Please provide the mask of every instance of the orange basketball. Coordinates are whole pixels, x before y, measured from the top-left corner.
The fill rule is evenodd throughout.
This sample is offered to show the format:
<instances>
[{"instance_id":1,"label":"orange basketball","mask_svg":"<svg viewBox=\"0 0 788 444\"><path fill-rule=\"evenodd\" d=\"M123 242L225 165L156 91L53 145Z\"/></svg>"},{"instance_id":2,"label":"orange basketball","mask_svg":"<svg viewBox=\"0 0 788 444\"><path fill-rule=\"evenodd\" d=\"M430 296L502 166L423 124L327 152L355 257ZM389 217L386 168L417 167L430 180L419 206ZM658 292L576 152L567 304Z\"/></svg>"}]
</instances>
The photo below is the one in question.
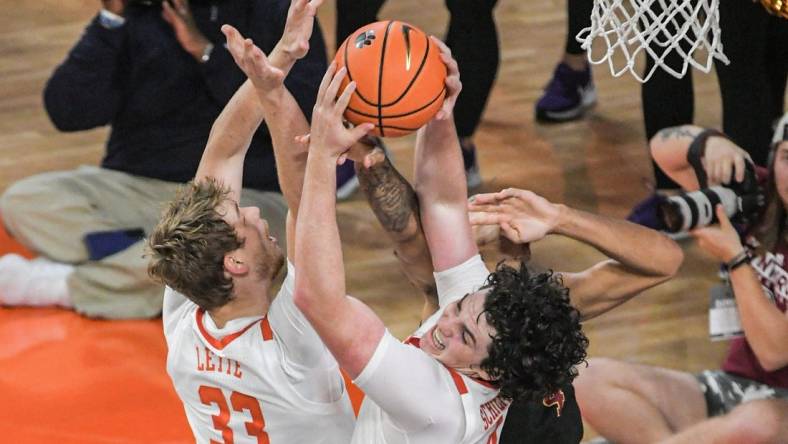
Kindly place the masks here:
<instances>
[{"instance_id":1,"label":"orange basketball","mask_svg":"<svg viewBox=\"0 0 788 444\"><path fill-rule=\"evenodd\" d=\"M347 66L347 75L340 91L352 80L358 85L343 116L355 125L368 122L375 124L375 134L387 137L403 136L418 129L430 120L442 106L445 93L446 67L440 57L440 50L425 33L409 24L397 21L381 21L364 26L348 37L338 50L335 58L339 68Z\"/></svg>"}]
</instances>

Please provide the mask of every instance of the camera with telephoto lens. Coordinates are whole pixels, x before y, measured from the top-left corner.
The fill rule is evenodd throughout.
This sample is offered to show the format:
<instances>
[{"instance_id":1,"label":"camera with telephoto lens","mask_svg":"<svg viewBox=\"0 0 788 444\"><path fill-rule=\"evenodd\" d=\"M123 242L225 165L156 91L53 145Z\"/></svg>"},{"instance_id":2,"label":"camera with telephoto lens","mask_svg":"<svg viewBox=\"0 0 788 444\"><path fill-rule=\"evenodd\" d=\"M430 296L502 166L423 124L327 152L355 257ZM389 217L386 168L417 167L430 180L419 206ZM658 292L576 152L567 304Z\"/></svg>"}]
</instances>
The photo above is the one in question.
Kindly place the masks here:
<instances>
[{"instance_id":1,"label":"camera with telephoto lens","mask_svg":"<svg viewBox=\"0 0 788 444\"><path fill-rule=\"evenodd\" d=\"M757 179L754 166L751 162L746 161L744 179L741 183L732 178L729 184L723 184L705 188L706 182L705 172L697 171L702 188L697 191L684 193L666 198L657 207L658 216L665 226L667 231L672 233L683 232L713 224L718 222L715 210L716 204L722 204L726 214L736 223L750 224L756 220L765 203L765 194Z\"/></svg>"}]
</instances>

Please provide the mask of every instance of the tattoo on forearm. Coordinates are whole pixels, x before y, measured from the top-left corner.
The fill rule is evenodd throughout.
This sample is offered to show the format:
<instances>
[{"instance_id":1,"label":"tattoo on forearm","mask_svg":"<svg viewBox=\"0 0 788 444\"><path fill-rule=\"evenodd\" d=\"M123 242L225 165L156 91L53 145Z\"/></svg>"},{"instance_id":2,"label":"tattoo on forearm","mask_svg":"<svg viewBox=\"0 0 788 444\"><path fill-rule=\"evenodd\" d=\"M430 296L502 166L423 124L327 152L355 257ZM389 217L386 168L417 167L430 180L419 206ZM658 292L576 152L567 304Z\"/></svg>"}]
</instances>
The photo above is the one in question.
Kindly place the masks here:
<instances>
[{"instance_id":1,"label":"tattoo on forearm","mask_svg":"<svg viewBox=\"0 0 788 444\"><path fill-rule=\"evenodd\" d=\"M358 176L360 185L366 196L368 201L376 216L386 230L399 233L406 228L411 217L419 221L419 212L417 196L413 188L391 164L387 157L384 162L369 169L362 167L358 168Z\"/></svg>"},{"instance_id":2,"label":"tattoo on forearm","mask_svg":"<svg viewBox=\"0 0 788 444\"><path fill-rule=\"evenodd\" d=\"M684 126L677 126L675 127L671 127L665 128L661 130L657 133L661 138L662 142L663 141L673 138L678 138L682 137L695 138L700 132L695 128Z\"/></svg>"}]
</instances>

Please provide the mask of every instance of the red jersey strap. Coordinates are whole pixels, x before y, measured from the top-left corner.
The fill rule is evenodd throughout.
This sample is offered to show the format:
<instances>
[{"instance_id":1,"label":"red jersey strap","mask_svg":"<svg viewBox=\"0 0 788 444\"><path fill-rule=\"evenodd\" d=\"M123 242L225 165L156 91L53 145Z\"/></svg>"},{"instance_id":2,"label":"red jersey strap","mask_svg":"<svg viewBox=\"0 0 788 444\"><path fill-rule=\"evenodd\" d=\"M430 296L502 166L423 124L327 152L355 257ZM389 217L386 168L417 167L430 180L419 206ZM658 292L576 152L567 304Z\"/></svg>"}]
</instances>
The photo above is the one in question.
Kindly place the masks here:
<instances>
[{"instance_id":1,"label":"red jersey strap","mask_svg":"<svg viewBox=\"0 0 788 444\"><path fill-rule=\"evenodd\" d=\"M205 309L199 308L196 312L196 320L198 328L200 332L208 343L218 350L222 349L235 339L240 336L246 331L254 325L257 321L251 323L239 331L223 337L221 340L215 338L204 328L204 319ZM262 319L267 323L267 318Z\"/></svg>"},{"instance_id":2,"label":"red jersey strap","mask_svg":"<svg viewBox=\"0 0 788 444\"><path fill-rule=\"evenodd\" d=\"M450 374L460 395L468 394L468 389L462 377L456 370L446 367Z\"/></svg>"},{"instance_id":3,"label":"red jersey strap","mask_svg":"<svg viewBox=\"0 0 788 444\"><path fill-rule=\"evenodd\" d=\"M267 317L263 318L260 324L261 326L261 330L262 336L264 341L269 341L273 339L273 334L269 321Z\"/></svg>"}]
</instances>

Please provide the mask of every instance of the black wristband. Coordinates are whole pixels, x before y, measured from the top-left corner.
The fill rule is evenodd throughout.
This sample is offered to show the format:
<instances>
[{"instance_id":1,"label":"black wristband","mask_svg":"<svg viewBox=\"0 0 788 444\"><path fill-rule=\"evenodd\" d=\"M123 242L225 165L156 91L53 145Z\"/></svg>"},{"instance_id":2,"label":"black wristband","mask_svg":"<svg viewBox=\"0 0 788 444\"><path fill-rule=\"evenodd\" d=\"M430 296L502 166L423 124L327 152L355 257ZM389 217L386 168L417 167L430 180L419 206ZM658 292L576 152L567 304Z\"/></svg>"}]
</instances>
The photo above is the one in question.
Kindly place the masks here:
<instances>
[{"instance_id":1,"label":"black wristband","mask_svg":"<svg viewBox=\"0 0 788 444\"><path fill-rule=\"evenodd\" d=\"M715 129L705 129L694 138L689 147L687 153L687 160L694 170L701 189L708 187L707 180L707 176L700 159L705 156L705 152L708 138L713 137L722 137L730 140L727 135Z\"/></svg>"},{"instance_id":2,"label":"black wristband","mask_svg":"<svg viewBox=\"0 0 788 444\"><path fill-rule=\"evenodd\" d=\"M730 272L741 266L745 264L749 264L753 259L753 257L749 249L745 247L744 249L724 265L728 272Z\"/></svg>"}]
</instances>

